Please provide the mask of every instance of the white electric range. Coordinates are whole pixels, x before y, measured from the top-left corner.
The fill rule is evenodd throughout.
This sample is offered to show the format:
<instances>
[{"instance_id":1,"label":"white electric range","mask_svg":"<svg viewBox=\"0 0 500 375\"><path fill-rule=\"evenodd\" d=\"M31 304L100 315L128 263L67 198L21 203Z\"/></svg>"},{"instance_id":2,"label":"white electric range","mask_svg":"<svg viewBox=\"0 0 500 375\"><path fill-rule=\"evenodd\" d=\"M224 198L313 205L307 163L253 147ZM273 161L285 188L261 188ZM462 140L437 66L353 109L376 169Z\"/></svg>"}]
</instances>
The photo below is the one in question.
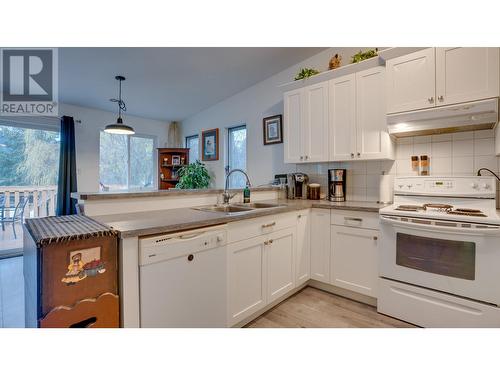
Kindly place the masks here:
<instances>
[{"instance_id":1,"label":"white electric range","mask_svg":"<svg viewBox=\"0 0 500 375\"><path fill-rule=\"evenodd\" d=\"M397 177L394 182L394 204L380 210L379 274L380 284L378 307L379 312L425 327L500 327L500 220L496 208L496 180L491 177L423 177Z\"/></svg>"}]
</instances>

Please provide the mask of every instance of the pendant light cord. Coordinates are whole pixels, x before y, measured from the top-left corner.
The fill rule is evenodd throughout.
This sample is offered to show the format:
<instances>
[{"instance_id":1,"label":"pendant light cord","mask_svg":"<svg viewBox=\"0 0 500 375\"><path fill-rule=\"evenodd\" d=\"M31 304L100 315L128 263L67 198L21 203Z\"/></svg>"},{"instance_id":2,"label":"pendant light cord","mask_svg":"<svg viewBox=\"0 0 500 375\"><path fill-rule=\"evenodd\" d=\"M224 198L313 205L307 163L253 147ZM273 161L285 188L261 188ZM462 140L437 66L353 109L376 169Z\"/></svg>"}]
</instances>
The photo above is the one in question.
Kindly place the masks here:
<instances>
[{"instance_id":1,"label":"pendant light cord","mask_svg":"<svg viewBox=\"0 0 500 375\"><path fill-rule=\"evenodd\" d=\"M477 176L481 176L481 171L483 171L484 170L489 172L494 176L500 181L500 177L494 172L491 170L487 168L480 168L477 172Z\"/></svg>"},{"instance_id":2,"label":"pendant light cord","mask_svg":"<svg viewBox=\"0 0 500 375\"><path fill-rule=\"evenodd\" d=\"M111 102L118 103L119 109L119 118L121 118L121 114L122 110L123 112L127 111L125 102L121 99L121 90L122 80L119 80L119 99L110 99Z\"/></svg>"}]
</instances>

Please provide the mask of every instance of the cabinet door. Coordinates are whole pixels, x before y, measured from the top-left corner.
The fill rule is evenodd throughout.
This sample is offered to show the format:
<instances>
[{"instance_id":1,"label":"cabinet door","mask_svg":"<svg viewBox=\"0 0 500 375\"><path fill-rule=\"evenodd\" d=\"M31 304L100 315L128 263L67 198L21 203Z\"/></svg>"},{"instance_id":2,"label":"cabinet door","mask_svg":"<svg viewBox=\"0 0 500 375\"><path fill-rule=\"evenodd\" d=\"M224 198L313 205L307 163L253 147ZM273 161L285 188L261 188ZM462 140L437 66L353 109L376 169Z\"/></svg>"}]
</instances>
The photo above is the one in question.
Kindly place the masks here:
<instances>
[{"instance_id":1,"label":"cabinet door","mask_svg":"<svg viewBox=\"0 0 500 375\"><path fill-rule=\"evenodd\" d=\"M294 288L295 284L295 271L294 260L296 240L295 235L296 228L287 228L269 235L268 245L265 247L267 264L267 303L271 303Z\"/></svg>"},{"instance_id":2,"label":"cabinet door","mask_svg":"<svg viewBox=\"0 0 500 375\"><path fill-rule=\"evenodd\" d=\"M387 129L385 99L385 95L381 95L385 88L385 67L376 67L360 72L356 73L356 158L364 160L370 159L393 158L392 145Z\"/></svg>"},{"instance_id":3,"label":"cabinet door","mask_svg":"<svg viewBox=\"0 0 500 375\"><path fill-rule=\"evenodd\" d=\"M331 236L331 281L333 285L369 296L377 297L378 273L378 253L377 246L378 230L363 229L332 225Z\"/></svg>"},{"instance_id":4,"label":"cabinet door","mask_svg":"<svg viewBox=\"0 0 500 375\"><path fill-rule=\"evenodd\" d=\"M303 137L304 145L303 149L305 162L317 162L328 161L329 154L328 139L329 124L328 123L328 82L323 82L304 88L305 102L305 122L303 126Z\"/></svg>"},{"instance_id":5,"label":"cabinet door","mask_svg":"<svg viewBox=\"0 0 500 375\"><path fill-rule=\"evenodd\" d=\"M429 48L411 54L388 60L386 64L387 113L399 112L434 107L435 105L435 52L434 48Z\"/></svg>"},{"instance_id":6,"label":"cabinet door","mask_svg":"<svg viewBox=\"0 0 500 375\"><path fill-rule=\"evenodd\" d=\"M297 163L303 161L303 157L304 155L302 147L303 126L305 117L304 110L304 93L303 88L284 93L284 163Z\"/></svg>"},{"instance_id":7,"label":"cabinet door","mask_svg":"<svg viewBox=\"0 0 500 375\"><path fill-rule=\"evenodd\" d=\"M297 233L296 254L295 258L296 270L296 284L297 286L306 282L310 277L310 215L309 211L301 211L297 216Z\"/></svg>"},{"instance_id":8,"label":"cabinet door","mask_svg":"<svg viewBox=\"0 0 500 375\"><path fill-rule=\"evenodd\" d=\"M266 236L260 236L251 239L237 242L228 245L228 324L231 326L244 319L265 306L266 304L266 284L264 243L267 239Z\"/></svg>"},{"instance_id":9,"label":"cabinet door","mask_svg":"<svg viewBox=\"0 0 500 375\"><path fill-rule=\"evenodd\" d=\"M499 96L499 48L474 48L436 48L436 91L437 105L445 105L477 100Z\"/></svg>"},{"instance_id":10,"label":"cabinet door","mask_svg":"<svg viewBox=\"0 0 500 375\"><path fill-rule=\"evenodd\" d=\"M326 209L312 209L311 216L311 279L324 282L329 284L330 278L330 210Z\"/></svg>"},{"instance_id":11,"label":"cabinet door","mask_svg":"<svg viewBox=\"0 0 500 375\"><path fill-rule=\"evenodd\" d=\"M330 147L330 160L337 161L354 159L356 144L356 93L355 74L350 74L329 81L329 103L330 125L329 139Z\"/></svg>"}]
</instances>

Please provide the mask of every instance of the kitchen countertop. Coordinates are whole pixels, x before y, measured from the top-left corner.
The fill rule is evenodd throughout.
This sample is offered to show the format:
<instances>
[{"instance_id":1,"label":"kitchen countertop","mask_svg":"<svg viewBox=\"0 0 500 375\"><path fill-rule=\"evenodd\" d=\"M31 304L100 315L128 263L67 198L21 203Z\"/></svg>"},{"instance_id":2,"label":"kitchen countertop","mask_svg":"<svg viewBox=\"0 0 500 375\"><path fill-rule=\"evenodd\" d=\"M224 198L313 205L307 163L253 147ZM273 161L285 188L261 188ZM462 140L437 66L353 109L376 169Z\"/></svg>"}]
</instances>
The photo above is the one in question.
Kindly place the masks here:
<instances>
[{"instance_id":1,"label":"kitchen countertop","mask_svg":"<svg viewBox=\"0 0 500 375\"><path fill-rule=\"evenodd\" d=\"M133 190L123 191L101 192L79 192L71 193L72 198L80 200L102 200L115 199L138 198L152 197L173 196L189 195L212 194L219 194L223 193L224 189L171 189L167 190ZM280 187L268 185L269 186L253 187L249 189L252 191L267 191L280 190ZM242 189L228 189L232 192L242 192Z\"/></svg>"},{"instance_id":2,"label":"kitchen countertop","mask_svg":"<svg viewBox=\"0 0 500 375\"><path fill-rule=\"evenodd\" d=\"M225 215L225 213L201 211L189 207L164 210L130 213L94 216L93 219L110 227L119 232L119 237L124 238L143 236L180 231L216 225L258 217L312 208L339 209L370 212L376 212L387 205L370 202L355 201L337 202L331 202L324 200L277 200L265 202L279 203L284 206L266 209L259 209L235 215Z\"/></svg>"}]
</instances>

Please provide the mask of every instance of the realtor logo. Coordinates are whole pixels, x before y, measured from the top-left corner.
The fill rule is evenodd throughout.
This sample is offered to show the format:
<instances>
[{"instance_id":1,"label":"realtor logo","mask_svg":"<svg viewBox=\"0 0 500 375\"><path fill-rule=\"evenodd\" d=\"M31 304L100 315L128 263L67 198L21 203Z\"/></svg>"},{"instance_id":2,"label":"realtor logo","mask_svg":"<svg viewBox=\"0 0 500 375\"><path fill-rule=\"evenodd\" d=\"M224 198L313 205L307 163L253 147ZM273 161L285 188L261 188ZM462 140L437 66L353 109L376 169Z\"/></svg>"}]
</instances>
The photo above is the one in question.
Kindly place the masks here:
<instances>
[{"instance_id":1,"label":"realtor logo","mask_svg":"<svg viewBox=\"0 0 500 375\"><path fill-rule=\"evenodd\" d=\"M0 102L0 115L9 116L58 116L58 59L57 48L35 48L31 49L9 48L1 48L0 53L0 79L1 83Z\"/></svg>"}]
</instances>

